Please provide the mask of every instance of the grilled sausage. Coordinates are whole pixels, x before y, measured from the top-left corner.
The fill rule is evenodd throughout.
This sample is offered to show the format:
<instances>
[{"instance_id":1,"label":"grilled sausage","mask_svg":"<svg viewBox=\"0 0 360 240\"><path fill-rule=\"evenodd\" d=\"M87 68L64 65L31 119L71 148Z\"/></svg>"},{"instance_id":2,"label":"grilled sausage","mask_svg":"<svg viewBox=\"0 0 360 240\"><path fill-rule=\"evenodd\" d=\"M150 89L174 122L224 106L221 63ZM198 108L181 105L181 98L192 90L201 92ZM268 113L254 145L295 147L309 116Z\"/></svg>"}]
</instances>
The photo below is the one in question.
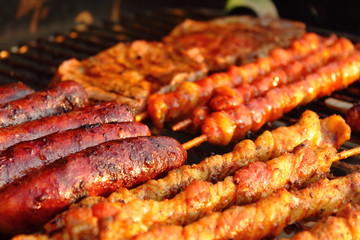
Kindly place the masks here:
<instances>
[{"instance_id":1,"label":"grilled sausage","mask_svg":"<svg viewBox=\"0 0 360 240\"><path fill-rule=\"evenodd\" d=\"M83 88L78 83L71 81L67 81L56 84L47 90L37 92L20 99L8 103L0 104L0 127L10 126L33 120L66 112L76 107L84 107L88 102L88 98Z\"/></svg>"},{"instance_id":2,"label":"grilled sausage","mask_svg":"<svg viewBox=\"0 0 360 240\"><path fill-rule=\"evenodd\" d=\"M349 125L350 125L351 129L355 132L360 132L360 102L359 102L357 103L356 103L347 111L346 116L346 120Z\"/></svg>"},{"instance_id":3,"label":"grilled sausage","mask_svg":"<svg viewBox=\"0 0 360 240\"><path fill-rule=\"evenodd\" d=\"M51 117L48 117L5 128L0 128L0 151L6 150L6 148L22 141L26 141L36 139L53 133L76 128L89 124L116 122L129 122L134 120L134 116L129 107L125 105L114 102L103 102L97 104L85 107L81 109L71 111L64 114Z\"/></svg>"},{"instance_id":4,"label":"grilled sausage","mask_svg":"<svg viewBox=\"0 0 360 240\"><path fill-rule=\"evenodd\" d=\"M21 82L17 82L19 83L13 83L0 86L0 104L6 103L22 98L26 96L34 93L35 91Z\"/></svg>"},{"instance_id":5,"label":"grilled sausage","mask_svg":"<svg viewBox=\"0 0 360 240\"><path fill-rule=\"evenodd\" d=\"M91 147L107 141L139 136L147 136L151 135L149 128L145 124L129 122L125 123L115 123L88 125L80 128L53 134L36 140L18 143L0 154L0 189L5 185L28 174L35 169L39 169L44 166L49 164L60 158L64 157L82 150L88 147Z\"/></svg>"},{"instance_id":6,"label":"grilled sausage","mask_svg":"<svg viewBox=\"0 0 360 240\"><path fill-rule=\"evenodd\" d=\"M171 169L178 167L183 164L186 158L186 152L178 142L172 138L161 136L150 136L146 137L139 137L107 142L84 150L62 159L19 181L9 185L0 191L0 233L11 234L34 231L72 203L83 197L91 195L107 195L118 188L134 186L156 177Z\"/></svg>"}]
</instances>

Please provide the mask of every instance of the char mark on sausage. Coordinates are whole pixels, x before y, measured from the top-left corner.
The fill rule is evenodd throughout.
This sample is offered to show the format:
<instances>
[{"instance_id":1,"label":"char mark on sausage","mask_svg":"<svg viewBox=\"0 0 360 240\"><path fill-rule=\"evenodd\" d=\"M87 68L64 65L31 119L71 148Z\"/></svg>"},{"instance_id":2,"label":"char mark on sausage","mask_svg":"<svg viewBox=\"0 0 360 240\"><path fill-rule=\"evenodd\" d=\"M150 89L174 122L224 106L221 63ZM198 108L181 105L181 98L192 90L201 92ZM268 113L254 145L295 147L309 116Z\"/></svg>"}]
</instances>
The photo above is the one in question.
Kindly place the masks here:
<instances>
[{"instance_id":1,"label":"char mark on sausage","mask_svg":"<svg viewBox=\"0 0 360 240\"><path fill-rule=\"evenodd\" d=\"M44 166L50 164L56 160L77 152L89 147L95 146L104 142L132 137L143 136L147 136L151 135L149 128L145 125L141 123L131 122L124 122L122 123L115 123L88 125L80 128L52 134L36 140L22 142L15 145L0 153L0 189L6 185L30 173L35 169L39 169Z\"/></svg>"},{"instance_id":2,"label":"char mark on sausage","mask_svg":"<svg viewBox=\"0 0 360 240\"><path fill-rule=\"evenodd\" d=\"M80 127L84 125L100 123L119 122L131 122L135 117L128 106L114 102L103 102L74 110L63 114L27 122L17 125L0 129L0 152L11 146L19 142L33 140L50 134Z\"/></svg>"},{"instance_id":3,"label":"char mark on sausage","mask_svg":"<svg viewBox=\"0 0 360 240\"><path fill-rule=\"evenodd\" d=\"M49 116L51 116L67 112L75 108L82 107L88 104L88 99L86 93L82 87L82 86L75 82L71 81L65 81L55 85L46 90L37 92L20 99L6 103L0 105L0 127L4 127L16 125L25 122Z\"/></svg>"},{"instance_id":4,"label":"char mark on sausage","mask_svg":"<svg viewBox=\"0 0 360 240\"><path fill-rule=\"evenodd\" d=\"M171 138L162 136L146 136L107 142L84 150L62 159L22 179L18 182L9 185L0 191L0 215L4 217L0 218L0 233L11 234L33 231L37 229L71 204L86 196L99 195L107 195L120 187L131 187L157 177L171 169L176 168L184 164L187 154L178 141Z\"/></svg>"}]
</instances>

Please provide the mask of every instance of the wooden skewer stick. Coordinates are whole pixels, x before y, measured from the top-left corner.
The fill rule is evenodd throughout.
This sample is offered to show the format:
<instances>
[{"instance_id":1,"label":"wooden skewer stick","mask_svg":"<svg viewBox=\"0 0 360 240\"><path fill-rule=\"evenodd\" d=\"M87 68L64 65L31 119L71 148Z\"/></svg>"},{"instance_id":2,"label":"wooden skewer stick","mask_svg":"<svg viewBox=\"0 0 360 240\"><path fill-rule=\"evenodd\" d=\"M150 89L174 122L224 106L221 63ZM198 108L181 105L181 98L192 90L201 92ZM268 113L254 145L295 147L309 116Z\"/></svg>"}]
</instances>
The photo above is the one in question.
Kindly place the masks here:
<instances>
[{"instance_id":1,"label":"wooden skewer stick","mask_svg":"<svg viewBox=\"0 0 360 240\"><path fill-rule=\"evenodd\" d=\"M338 111L342 113L346 114L346 113L353 105L354 104L341 100L340 100L333 98L330 97L325 100L325 103L328 107Z\"/></svg>"},{"instance_id":2,"label":"wooden skewer stick","mask_svg":"<svg viewBox=\"0 0 360 240\"><path fill-rule=\"evenodd\" d=\"M180 131L186 129L192 122L193 121L189 118L185 119L181 121L180 121L172 126L172 130L175 131Z\"/></svg>"},{"instance_id":3,"label":"wooden skewer stick","mask_svg":"<svg viewBox=\"0 0 360 240\"><path fill-rule=\"evenodd\" d=\"M198 146L204 142L208 141L207 140L207 136L205 135L201 135L197 137L196 137L193 139L189 141L184 143L183 145L182 143L182 147L186 150L187 150L194 147Z\"/></svg>"},{"instance_id":4,"label":"wooden skewer stick","mask_svg":"<svg viewBox=\"0 0 360 240\"><path fill-rule=\"evenodd\" d=\"M360 154L360 147L356 147L354 148L342 151L336 154L334 158L331 159L332 162L335 162L339 160L345 159L347 158L355 155Z\"/></svg>"},{"instance_id":5,"label":"wooden skewer stick","mask_svg":"<svg viewBox=\"0 0 360 240\"><path fill-rule=\"evenodd\" d=\"M141 122L149 116L148 112L145 111L145 112L140 113L135 116L135 121L137 122Z\"/></svg>"},{"instance_id":6,"label":"wooden skewer stick","mask_svg":"<svg viewBox=\"0 0 360 240\"><path fill-rule=\"evenodd\" d=\"M360 164L355 164L347 163L343 161L339 161L358 154L360 154L360 147L356 147L351 149L345 150L336 154L330 161L332 162L332 166L334 166L334 167L344 171L348 174L354 173L355 172L360 171Z\"/></svg>"}]
</instances>

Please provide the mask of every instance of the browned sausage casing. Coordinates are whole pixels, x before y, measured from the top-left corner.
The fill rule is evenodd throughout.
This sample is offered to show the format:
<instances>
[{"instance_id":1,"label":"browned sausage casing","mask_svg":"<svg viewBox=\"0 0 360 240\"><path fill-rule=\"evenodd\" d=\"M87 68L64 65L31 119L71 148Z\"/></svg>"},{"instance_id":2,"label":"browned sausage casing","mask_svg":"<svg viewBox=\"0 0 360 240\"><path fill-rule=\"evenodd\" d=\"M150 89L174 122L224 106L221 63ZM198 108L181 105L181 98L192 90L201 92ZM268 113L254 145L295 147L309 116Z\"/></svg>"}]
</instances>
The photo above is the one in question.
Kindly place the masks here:
<instances>
[{"instance_id":1,"label":"browned sausage casing","mask_svg":"<svg viewBox=\"0 0 360 240\"><path fill-rule=\"evenodd\" d=\"M82 86L73 81L65 81L57 84L46 90L37 92L20 99L8 103L0 104L0 127L10 126L33 120L66 112L76 107L84 107L88 102L88 98Z\"/></svg>"},{"instance_id":2,"label":"browned sausage casing","mask_svg":"<svg viewBox=\"0 0 360 240\"><path fill-rule=\"evenodd\" d=\"M26 96L34 93L35 91L21 82L17 82L19 83L13 83L0 86L0 104L6 103L9 102L22 98Z\"/></svg>"},{"instance_id":3,"label":"browned sausage casing","mask_svg":"<svg viewBox=\"0 0 360 240\"><path fill-rule=\"evenodd\" d=\"M0 193L0 232L6 234L13 234L34 231L64 209L70 204L85 196L98 195L107 195L120 187L132 187L148 180L159 176L169 170L181 166L185 161L187 156L186 152L176 140L165 136L146 136L107 142L84 150L59 160L53 164L4 188Z\"/></svg>"},{"instance_id":4,"label":"browned sausage casing","mask_svg":"<svg viewBox=\"0 0 360 240\"><path fill-rule=\"evenodd\" d=\"M112 102L104 102L82 108L83 109L74 110L64 114L40 119L28 122L18 125L4 128L0 128L0 152L11 146L20 142L36 139L53 133L63 131L80 127L87 124L105 123L112 122L129 122L134 120L134 116L129 107L126 105L111 101Z\"/></svg>"},{"instance_id":5,"label":"browned sausage casing","mask_svg":"<svg viewBox=\"0 0 360 240\"><path fill-rule=\"evenodd\" d=\"M360 132L360 102L356 103L350 108L346 114L346 120L347 122L350 126L352 130L352 131L356 132Z\"/></svg>"},{"instance_id":6,"label":"browned sausage casing","mask_svg":"<svg viewBox=\"0 0 360 240\"><path fill-rule=\"evenodd\" d=\"M0 154L0 189L6 185L28 174L35 169L38 169L53 162L58 159L80 151L88 147L92 147L104 142L114 140L132 137L143 136L147 136L151 135L149 128L145 124L133 122L125 122L123 123L111 123L105 124L87 125L83 127L53 134L36 140L23 142L16 144Z\"/></svg>"}]
</instances>

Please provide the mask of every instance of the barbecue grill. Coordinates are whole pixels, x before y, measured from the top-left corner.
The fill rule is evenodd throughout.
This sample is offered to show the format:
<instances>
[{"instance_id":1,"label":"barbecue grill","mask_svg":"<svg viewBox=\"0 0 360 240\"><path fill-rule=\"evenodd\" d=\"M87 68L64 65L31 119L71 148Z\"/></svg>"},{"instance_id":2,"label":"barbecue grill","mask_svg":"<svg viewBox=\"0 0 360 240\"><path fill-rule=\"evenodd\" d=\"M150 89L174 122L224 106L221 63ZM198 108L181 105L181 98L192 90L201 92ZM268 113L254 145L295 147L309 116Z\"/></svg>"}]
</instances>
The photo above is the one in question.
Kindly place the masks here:
<instances>
[{"instance_id":1,"label":"barbecue grill","mask_svg":"<svg viewBox=\"0 0 360 240\"><path fill-rule=\"evenodd\" d=\"M71 58L84 59L112 46L119 42L126 42L141 39L152 41L157 41L170 32L172 28L187 18L198 20L208 20L225 14L223 10L212 8L162 8L133 13L122 12L118 21L104 20L100 23L73 26L51 34L31 40L5 47L0 46L0 83L3 84L20 81L37 90L41 90L48 86L58 67L65 60ZM279 120L269 123L260 130L273 129L278 126L289 125L297 121L304 110L309 109L314 111L323 118L335 113L344 115L344 113L326 104L325 100L330 97L335 99L351 103L360 102L360 82L358 81L347 88L334 93L330 96L317 100L307 105L299 107L285 115ZM189 150L189 163L196 163L205 157L215 154L229 152L233 146L219 147L205 143L200 146ZM360 37L353 33L345 33L338 31L334 31L319 27L308 27L308 30L325 35L333 33L346 37L355 42L359 41ZM337 175L342 175L347 167L360 166L360 157L355 156L344 161L343 168L334 168L332 174ZM173 137L183 143L194 137L182 132L174 132L167 129L160 134ZM347 149L360 146L360 133L353 133L351 140L341 147ZM247 136L252 139L256 138L257 134L253 133Z\"/></svg>"},{"instance_id":2,"label":"barbecue grill","mask_svg":"<svg viewBox=\"0 0 360 240\"><path fill-rule=\"evenodd\" d=\"M15 46L9 49L5 49L0 52L0 82L3 84L17 81L21 81L38 90L43 89L47 86L54 75L58 66L65 60L71 58L83 59L92 56L101 51L114 45L119 42L123 42L132 41L138 39L144 39L150 41L157 41L170 32L172 28L187 18L198 20L207 20L224 15L223 11L215 9L210 9L198 8L194 9L164 8L166 9L150 10L142 12L122 14L119 22L113 22L109 20L105 20L100 24L91 24L80 30L75 28L65 30L61 33L55 33L45 37L41 37L23 44ZM289 124L296 121L305 109L311 109L318 113L322 118L334 113L343 114L325 105L324 98L301 107L287 114L277 122L267 125L268 128ZM331 97L352 103L360 100L360 83L356 82L347 89L334 93ZM193 162L211 154L224 152L230 149L225 147L212 147L210 153L208 144L204 144L196 149L190 150L190 154L195 154L194 158L188 158ZM172 136L183 142L193 137L184 133L176 133L166 130L163 134ZM323 28L315 27L308 27L308 31L314 31L324 35L329 34L334 32ZM349 147L359 146L360 141L360 136L354 133L352 139L348 144ZM343 33L335 31L336 34L347 37L355 42L359 41L359 37L350 33Z\"/></svg>"}]
</instances>

